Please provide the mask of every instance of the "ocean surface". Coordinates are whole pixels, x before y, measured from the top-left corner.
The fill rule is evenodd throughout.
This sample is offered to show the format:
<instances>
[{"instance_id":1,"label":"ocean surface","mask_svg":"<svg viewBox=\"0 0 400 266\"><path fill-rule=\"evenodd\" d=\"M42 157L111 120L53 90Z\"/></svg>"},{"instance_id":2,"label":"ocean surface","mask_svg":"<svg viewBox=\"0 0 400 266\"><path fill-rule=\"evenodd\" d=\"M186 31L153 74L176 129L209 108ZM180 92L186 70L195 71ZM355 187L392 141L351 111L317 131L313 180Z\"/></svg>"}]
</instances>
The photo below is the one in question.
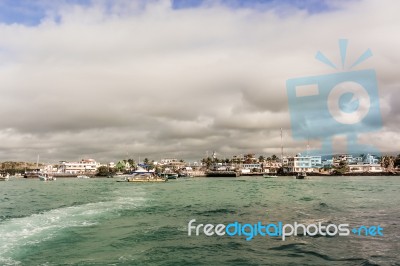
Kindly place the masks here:
<instances>
[{"instance_id":1,"label":"ocean surface","mask_svg":"<svg viewBox=\"0 0 400 266\"><path fill-rule=\"evenodd\" d=\"M296 180L290 177L267 179L260 177L241 177L237 178L195 178L174 180L164 183L122 183L112 179L59 179L54 182L44 182L20 178L0 183L0 265L245 265L400 265L400 177L311 177L306 180ZM237 221L242 223L273 222L313 224L311 223L336 224L347 223L351 226L382 226L383 236L361 236L357 235L325 237L321 236L291 236L284 241L279 237L257 236L247 242L244 236L207 236L203 234L196 236L188 236L188 222L196 218L196 223L227 224Z\"/></svg>"}]
</instances>

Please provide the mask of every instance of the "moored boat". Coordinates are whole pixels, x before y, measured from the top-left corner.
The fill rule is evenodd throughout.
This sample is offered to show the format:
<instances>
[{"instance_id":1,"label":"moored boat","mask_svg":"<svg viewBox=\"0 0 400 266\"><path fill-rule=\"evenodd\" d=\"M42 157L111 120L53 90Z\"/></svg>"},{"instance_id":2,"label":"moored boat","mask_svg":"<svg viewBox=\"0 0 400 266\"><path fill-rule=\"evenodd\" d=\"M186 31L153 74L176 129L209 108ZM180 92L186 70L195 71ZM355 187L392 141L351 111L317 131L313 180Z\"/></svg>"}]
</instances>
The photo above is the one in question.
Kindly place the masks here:
<instances>
[{"instance_id":1,"label":"moored boat","mask_svg":"<svg viewBox=\"0 0 400 266\"><path fill-rule=\"evenodd\" d=\"M156 178L144 178L146 179L136 177L134 178L129 178L128 177L127 182L165 182L169 180L166 178L154 177Z\"/></svg>"},{"instance_id":2,"label":"moored boat","mask_svg":"<svg viewBox=\"0 0 400 266\"><path fill-rule=\"evenodd\" d=\"M306 172L301 172L297 174L296 179L305 179L306 176L307 178L307 176Z\"/></svg>"},{"instance_id":3,"label":"moored boat","mask_svg":"<svg viewBox=\"0 0 400 266\"><path fill-rule=\"evenodd\" d=\"M9 174L8 173L0 176L0 181L8 181L9 179Z\"/></svg>"},{"instance_id":4,"label":"moored boat","mask_svg":"<svg viewBox=\"0 0 400 266\"><path fill-rule=\"evenodd\" d=\"M40 181L55 181L56 179L56 178L47 174L39 174L39 176L38 176Z\"/></svg>"},{"instance_id":5,"label":"moored boat","mask_svg":"<svg viewBox=\"0 0 400 266\"><path fill-rule=\"evenodd\" d=\"M123 179L116 181L119 182L165 182L169 179L157 176L152 173L136 173L138 174L133 174L129 176L125 176Z\"/></svg>"},{"instance_id":6,"label":"moored boat","mask_svg":"<svg viewBox=\"0 0 400 266\"><path fill-rule=\"evenodd\" d=\"M86 175L78 175L77 178L80 179L89 179L90 177Z\"/></svg>"},{"instance_id":7,"label":"moored boat","mask_svg":"<svg viewBox=\"0 0 400 266\"><path fill-rule=\"evenodd\" d=\"M33 171L25 172L23 177L26 178L38 178L40 174L38 169L37 171Z\"/></svg>"},{"instance_id":8,"label":"moored boat","mask_svg":"<svg viewBox=\"0 0 400 266\"><path fill-rule=\"evenodd\" d=\"M263 177L266 178L276 178L279 176L275 175L267 174L263 174Z\"/></svg>"},{"instance_id":9,"label":"moored boat","mask_svg":"<svg viewBox=\"0 0 400 266\"><path fill-rule=\"evenodd\" d=\"M163 172L165 173L161 173L158 175L162 178L169 179L176 179L178 178L178 174L177 173L169 172L171 173L167 172Z\"/></svg>"}]
</instances>

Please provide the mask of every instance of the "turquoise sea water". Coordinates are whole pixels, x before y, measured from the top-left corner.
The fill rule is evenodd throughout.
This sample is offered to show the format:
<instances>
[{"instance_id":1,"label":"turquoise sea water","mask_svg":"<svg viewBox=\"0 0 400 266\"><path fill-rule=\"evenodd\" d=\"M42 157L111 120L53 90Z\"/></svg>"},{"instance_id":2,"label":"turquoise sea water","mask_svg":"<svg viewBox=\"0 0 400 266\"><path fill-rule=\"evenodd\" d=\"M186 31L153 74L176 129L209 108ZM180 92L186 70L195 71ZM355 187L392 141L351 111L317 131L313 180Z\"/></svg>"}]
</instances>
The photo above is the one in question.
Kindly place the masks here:
<instances>
[{"instance_id":1,"label":"turquoise sea water","mask_svg":"<svg viewBox=\"0 0 400 266\"><path fill-rule=\"evenodd\" d=\"M288 177L265 179L261 177L241 177L237 178L200 178L184 179L162 183L141 184L135 183L119 183L114 179L59 179L55 182L41 182L37 180L15 179L0 184L0 265L400 265L400 177L312 177L306 180L298 180ZM346 237L296 236L283 241L279 238L258 236L247 242L243 236L188 236L187 227L190 219L196 219L196 223L227 224L236 221L244 223L268 222L301 223L348 223L352 225L379 225L384 228L384 236L372 237L351 235Z\"/></svg>"}]
</instances>

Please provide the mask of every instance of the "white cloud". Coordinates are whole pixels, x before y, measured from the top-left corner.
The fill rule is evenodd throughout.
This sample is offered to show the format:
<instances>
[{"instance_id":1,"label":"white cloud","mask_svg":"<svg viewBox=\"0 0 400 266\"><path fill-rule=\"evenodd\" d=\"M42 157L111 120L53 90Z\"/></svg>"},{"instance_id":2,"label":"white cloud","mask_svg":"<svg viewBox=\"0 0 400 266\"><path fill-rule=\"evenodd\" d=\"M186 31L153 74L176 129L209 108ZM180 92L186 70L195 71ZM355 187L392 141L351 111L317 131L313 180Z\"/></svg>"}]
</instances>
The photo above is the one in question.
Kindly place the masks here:
<instances>
[{"instance_id":1,"label":"white cloud","mask_svg":"<svg viewBox=\"0 0 400 266\"><path fill-rule=\"evenodd\" d=\"M102 160L118 159L128 154L134 156L181 156L188 159L200 158L208 150L220 150L228 156L234 153L257 152L279 153L279 127L290 133L290 124L285 83L288 78L329 73L333 71L313 58L319 49L336 63L340 61L337 44L339 38L349 38L349 60L353 60L369 47L375 55L358 68L375 68L378 75L381 99L394 99L399 84L397 70L400 60L400 37L396 34L400 19L396 12L400 4L396 1L368 1L342 2L336 9L311 15L293 8L283 13L272 10L234 9L220 5L174 10L168 2L162 1L144 5L127 6L122 4L106 9L101 5L85 7L64 5L53 11L37 26L10 25L0 24L0 69L1 159L29 160L38 154L53 160L69 159L86 156ZM397 137L398 108L383 106L385 135ZM287 139L287 152L298 152L299 144ZM397 152L396 147L381 145L385 152ZM382 100L386 104L395 105L395 101ZM61 16L59 24L52 19Z\"/></svg>"}]
</instances>

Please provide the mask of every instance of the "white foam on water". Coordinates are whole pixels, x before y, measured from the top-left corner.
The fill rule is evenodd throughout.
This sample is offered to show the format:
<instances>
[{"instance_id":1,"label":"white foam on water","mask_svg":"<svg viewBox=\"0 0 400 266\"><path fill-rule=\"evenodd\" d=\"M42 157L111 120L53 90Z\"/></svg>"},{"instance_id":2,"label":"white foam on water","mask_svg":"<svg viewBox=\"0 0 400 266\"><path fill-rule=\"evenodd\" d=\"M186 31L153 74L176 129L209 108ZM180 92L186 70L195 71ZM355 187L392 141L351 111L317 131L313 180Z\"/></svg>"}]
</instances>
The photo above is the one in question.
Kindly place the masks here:
<instances>
[{"instance_id":1,"label":"white foam on water","mask_svg":"<svg viewBox=\"0 0 400 266\"><path fill-rule=\"evenodd\" d=\"M133 209L143 204L145 200L143 197L119 197L112 201L99 202L69 207L65 207L31 215L27 217L11 219L0 223L0 265L18 265L21 263L12 259L12 252L21 247L27 245L34 245L52 238L57 235L60 230L72 227L84 227L96 225L105 215L114 213L118 216L118 211L128 209Z\"/></svg>"}]
</instances>

